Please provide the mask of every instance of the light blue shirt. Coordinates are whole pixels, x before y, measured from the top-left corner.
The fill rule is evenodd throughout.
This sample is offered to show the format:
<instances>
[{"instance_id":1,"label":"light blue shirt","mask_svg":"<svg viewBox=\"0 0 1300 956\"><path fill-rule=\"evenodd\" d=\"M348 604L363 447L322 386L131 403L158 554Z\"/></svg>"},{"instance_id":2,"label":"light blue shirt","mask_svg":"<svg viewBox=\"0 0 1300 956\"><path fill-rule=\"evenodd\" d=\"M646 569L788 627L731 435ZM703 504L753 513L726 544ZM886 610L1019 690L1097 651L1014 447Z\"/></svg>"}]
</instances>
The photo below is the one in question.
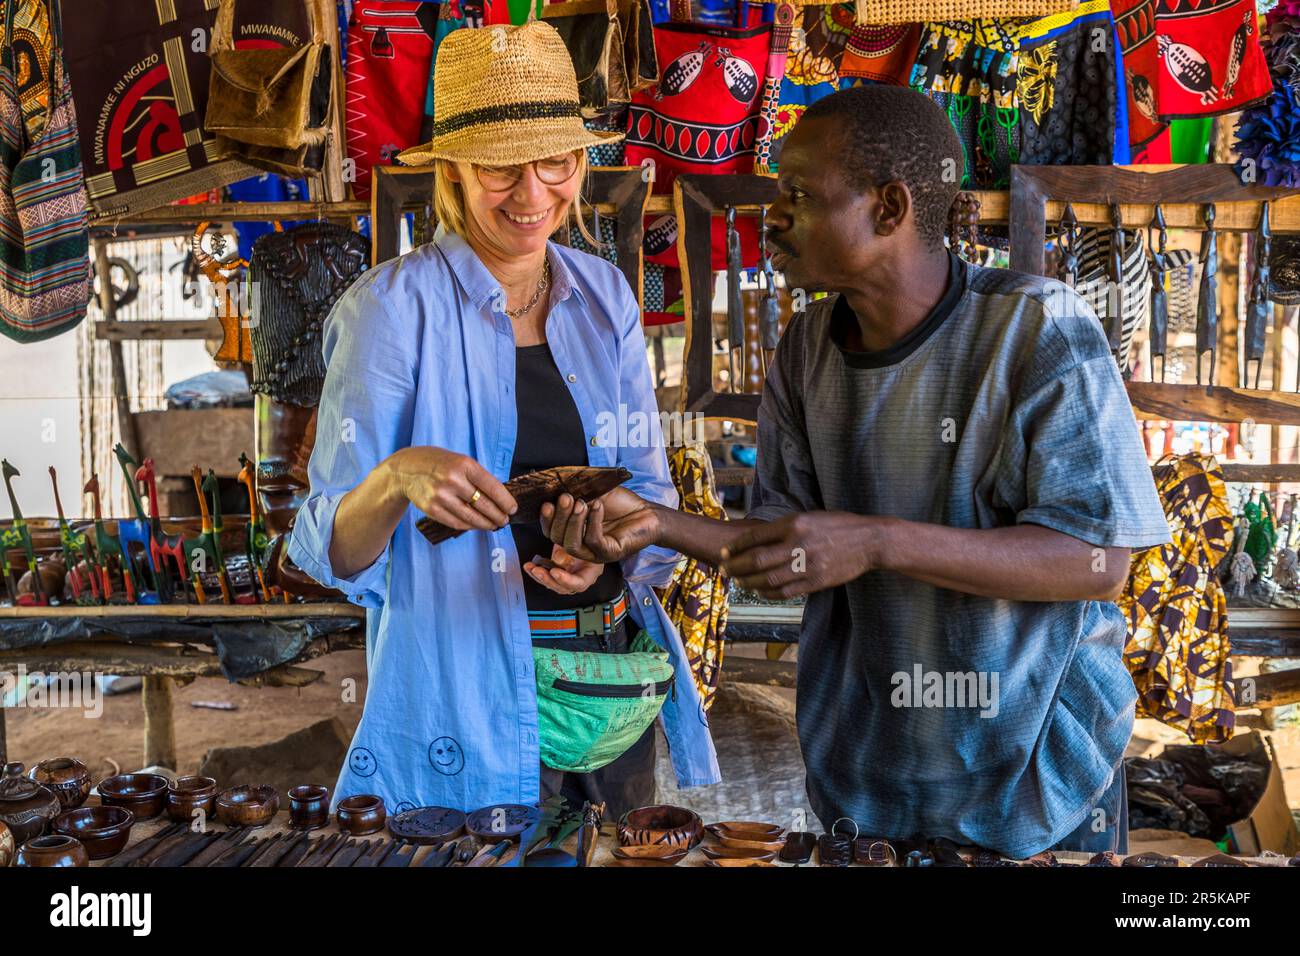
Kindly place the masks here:
<instances>
[{"instance_id":1,"label":"light blue shirt","mask_svg":"<svg viewBox=\"0 0 1300 956\"><path fill-rule=\"evenodd\" d=\"M335 305L322 332L327 371L309 468L310 496L297 514L288 553L308 574L366 608L368 688L364 711L332 798L372 792L384 798L390 811L428 804L470 810L496 803L533 803L539 799L539 746L534 665L520 564L510 527L494 532L471 531L433 547L414 527L422 513L409 506L385 550L371 566L342 579L330 567L329 548L337 506L384 458L407 446L437 446L472 456L503 483L508 479L516 440L515 340L499 285L462 237L440 233L432 243L364 273ZM607 261L551 243L548 247L553 285L546 331L552 354L570 389L587 436L589 465L626 467L634 476L627 486L645 499L675 508L678 499L667 466L637 303L622 274ZM633 617L669 654L676 672L676 697L668 700L660 716L680 786L715 784L721 778L706 718L679 635L651 588L669 583L678 554L653 546L622 562ZM635 448L608 444L611 429L600 427L623 406L651 418L654 440Z\"/></svg>"}]
</instances>

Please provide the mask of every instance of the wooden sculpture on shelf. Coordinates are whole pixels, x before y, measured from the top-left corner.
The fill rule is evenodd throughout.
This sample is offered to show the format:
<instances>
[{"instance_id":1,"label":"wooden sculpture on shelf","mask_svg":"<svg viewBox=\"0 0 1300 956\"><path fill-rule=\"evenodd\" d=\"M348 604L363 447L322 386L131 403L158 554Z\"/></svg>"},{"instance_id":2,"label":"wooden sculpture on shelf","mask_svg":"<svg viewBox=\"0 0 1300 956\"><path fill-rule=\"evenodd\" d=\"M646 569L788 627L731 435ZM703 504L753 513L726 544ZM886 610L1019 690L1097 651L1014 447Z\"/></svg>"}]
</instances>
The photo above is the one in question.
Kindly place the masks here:
<instances>
[{"instance_id":1,"label":"wooden sculpture on shelf","mask_svg":"<svg viewBox=\"0 0 1300 956\"><path fill-rule=\"evenodd\" d=\"M201 531L199 537L190 544L188 553L199 562L193 577L196 600L201 604L207 603L207 597L201 582L200 568L217 574L224 604L233 604L230 586L220 548L219 533L207 504L206 493L210 486L216 492L216 477L210 472L208 478L204 478L198 465L194 465L190 471L199 503L201 519Z\"/></svg>"},{"instance_id":2,"label":"wooden sculpture on shelf","mask_svg":"<svg viewBox=\"0 0 1300 956\"><path fill-rule=\"evenodd\" d=\"M74 532L66 520L61 502L55 467L50 466L49 471L53 487L60 535L61 548L67 568L67 583L72 593L73 601L78 604L102 604L99 581L94 571L94 564L87 532ZM84 571L81 563L84 558Z\"/></svg>"},{"instance_id":3,"label":"wooden sculpture on shelf","mask_svg":"<svg viewBox=\"0 0 1300 956\"><path fill-rule=\"evenodd\" d=\"M1265 353L1267 328L1271 305L1269 301L1271 238L1269 216L1270 204L1265 200L1261 205L1260 221L1257 230L1255 248L1255 266L1250 286L1250 292L1246 312L1245 334L1244 338L1245 356L1242 387L1259 388L1260 373ZM1253 387L1251 383L1250 368L1251 362L1255 363ZM1274 382L1275 389L1281 383Z\"/></svg>"},{"instance_id":4,"label":"wooden sculpture on shelf","mask_svg":"<svg viewBox=\"0 0 1300 956\"><path fill-rule=\"evenodd\" d=\"M1218 321L1217 294L1217 242L1214 227L1216 212L1215 203L1207 203L1204 212L1205 231L1202 236L1200 259L1202 266L1196 318L1196 385L1202 384L1202 360L1207 350L1210 355L1208 375L1208 384L1213 385L1217 367Z\"/></svg>"},{"instance_id":5,"label":"wooden sculpture on shelf","mask_svg":"<svg viewBox=\"0 0 1300 956\"><path fill-rule=\"evenodd\" d=\"M1168 235L1164 211L1161 204L1155 204L1152 223L1148 227L1148 243L1150 250L1150 265L1152 284L1151 313L1149 339L1149 379L1155 381L1155 359L1160 358L1160 381L1164 382L1166 378L1166 358L1169 321L1169 307L1166 283L1170 265L1167 245ZM1151 232L1153 227L1157 231L1154 238Z\"/></svg>"},{"instance_id":6,"label":"wooden sculpture on shelf","mask_svg":"<svg viewBox=\"0 0 1300 956\"><path fill-rule=\"evenodd\" d=\"M119 548L125 573L130 575L135 585L135 595L127 595L132 603L151 605L163 602L165 589L161 583L161 574L155 564L151 547L152 535L134 480L136 463L120 443L113 449L122 469L135 514L134 518L117 520Z\"/></svg>"},{"instance_id":7,"label":"wooden sculpture on shelf","mask_svg":"<svg viewBox=\"0 0 1300 956\"><path fill-rule=\"evenodd\" d=\"M255 474L253 463L245 454L241 453L240 458L241 468L237 479L245 485L248 492L250 512L245 537L245 545L251 573L255 578L257 587L264 602L272 601L272 594L267 584L265 563L269 547L269 540L260 511L256 490ZM284 594L284 601L288 603L288 595Z\"/></svg>"},{"instance_id":8,"label":"wooden sculpture on shelf","mask_svg":"<svg viewBox=\"0 0 1300 956\"><path fill-rule=\"evenodd\" d=\"M4 553L4 573L6 585L11 602L24 605L48 605L49 601L42 583L31 538L30 530L19 507L12 485L12 478L20 476L20 472L7 460L1 460L0 464L13 515L10 526L0 538L0 548ZM32 593L26 595L20 594L17 580L8 556L10 548L22 547L27 560L27 567L32 577Z\"/></svg>"},{"instance_id":9,"label":"wooden sculpture on shelf","mask_svg":"<svg viewBox=\"0 0 1300 956\"><path fill-rule=\"evenodd\" d=\"M190 241L191 254L200 271L212 283L217 301L217 317L223 330L223 339L214 357L215 362L238 363L250 366L254 360L248 323L244 319L239 290L240 277L248 265L247 260L237 257L233 259L223 259L226 237L215 231L210 240L215 256L203 250L203 241L211 223L203 222L198 225Z\"/></svg>"},{"instance_id":10,"label":"wooden sculpture on shelf","mask_svg":"<svg viewBox=\"0 0 1300 956\"><path fill-rule=\"evenodd\" d=\"M144 462L135 472L135 481L143 485L149 504L150 551L153 565L158 570L164 603L171 603L177 592L176 580L180 582L179 590L182 595L188 595L188 570L186 560L185 541L182 534L170 535L163 532L157 494L155 468L153 458L146 458Z\"/></svg>"},{"instance_id":11,"label":"wooden sculpture on shelf","mask_svg":"<svg viewBox=\"0 0 1300 956\"><path fill-rule=\"evenodd\" d=\"M763 207L760 213L760 241L761 258L760 262L764 285L759 304L759 333L762 377L766 379L767 371L774 357L774 353L780 339L780 307L776 289L774 267L769 248L765 240L767 229L766 223L767 207Z\"/></svg>"},{"instance_id":12,"label":"wooden sculpture on shelf","mask_svg":"<svg viewBox=\"0 0 1300 956\"><path fill-rule=\"evenodd\" d=\"M256 584L247 592L235 593L220 545L220 538L224 528L221 507L219 482L213 470L209 469L207 477L202 481L202 490L212 495L211 509L212 538L218 562L217 572L222 584L223 596L227 598L226 603L236 603L245 604L256 603Z\"/></svg>"},{"instance_id":13,"label":"wooden sculpture on shelf","mask_svg":"<svg viewBox=\"0 0 1300 956\"><path fill-rule=\"evenodd\" d=\"M114 592L110 566L110 556L121 554L119 539L109 534L102 519L101 502L98 475L94 473L83 489L83 494L92 494L96 561L92 573L98 573L101 590L101 603L108 603L112 597ZM124 565L122 569L123 583L128 601L133 601L134 589L129 566Z\"/></svg>"}]
</instances>

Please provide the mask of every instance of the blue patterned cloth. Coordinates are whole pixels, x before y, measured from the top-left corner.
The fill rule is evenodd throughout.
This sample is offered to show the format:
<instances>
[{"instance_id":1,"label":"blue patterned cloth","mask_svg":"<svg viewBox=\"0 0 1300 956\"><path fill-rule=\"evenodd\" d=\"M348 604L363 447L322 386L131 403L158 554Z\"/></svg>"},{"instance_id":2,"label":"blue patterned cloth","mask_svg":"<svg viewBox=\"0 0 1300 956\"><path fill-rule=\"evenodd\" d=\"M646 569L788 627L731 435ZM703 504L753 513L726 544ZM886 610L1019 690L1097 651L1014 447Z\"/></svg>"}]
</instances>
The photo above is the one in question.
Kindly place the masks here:
<instances>
[{"instance_id":1,"label":"blue patterned cloth","mask_svg":"<svg viewBox=\"0 0 1300 956\"><path fill-rule=\"evenodd\" d=\"M515 344L510 321L498 308L500 286L462 238L440 231L432 243L364 273L337 303L324 328L323 348L327 369L310 465L310 496L297 515L288 553L309 574L367 609L368 699L332 799L368 792L383 796L389 808L432 805L470 810L495 803L534 803L540 794L535 667L520 565L510 527L491 533L472 531L432 547L414 527L420 513L410 506L383 554L370 566L344 580L333 573L328 555L335 514L342 497L394 451L409 446L438 446L472 456L503 482L508 479L516 437ZM627 486L645 499L674 507L678 504L662 444L631 448L608 443L607 414L648 413L653 436L661 433L637 302L620 272L601 259L551 243L548 248L554 281L546 335L557 365L566 379L588 436L590 465L626 467L633 475ZM622 563L634 620L668 651L676 671L676 692L660 715L680 786L708 785L720 780L716 756L682 642L651 588L669 583L678 555L655 546Z\"/></svg>"}]
</instances>

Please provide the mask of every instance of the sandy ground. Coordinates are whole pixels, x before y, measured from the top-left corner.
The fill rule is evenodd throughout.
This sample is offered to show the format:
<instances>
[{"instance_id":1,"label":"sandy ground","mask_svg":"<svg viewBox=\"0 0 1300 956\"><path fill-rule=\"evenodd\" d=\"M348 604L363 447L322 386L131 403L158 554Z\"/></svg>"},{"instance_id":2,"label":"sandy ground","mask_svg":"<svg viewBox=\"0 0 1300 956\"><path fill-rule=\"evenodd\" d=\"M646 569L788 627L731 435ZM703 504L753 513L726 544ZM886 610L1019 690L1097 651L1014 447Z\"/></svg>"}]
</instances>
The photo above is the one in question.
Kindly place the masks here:
<instances>
[{"instance_id":1,"label":"sandy ground","mask_svg":"<svg viewBox=\"0 0 1300 956\"><path fill-rule=\"evenodd\" d=\"M212 746L268 744L325 717L338 716L351 732L361 717L361 704L343 699L355 681L355 702L365 700L364 653L359 650L331 654L309 665L324 671L323 679L303 689L248 688L216 678L199 679L176 690L174 714L180 773L195 772L205 752ZM102 717L88 720L80 712L63 709L11 709L6 712L10 760L20 760L30 766L37 760L69 754L84 760L96 780L115 772L139 769L143 753L142 719L139 693L105 697ZM1238 730L1260 729L1271 735L1282 766L1289 803L1293 809L1300 809L1300 725L1271 730L1264 728L1257 713L1245 712L1239 715ZM1180 732L1152 720L1138 720L1128 754L1152 756L1169 743L1187 742ZM793 712L793 691L766 690L770 699ZM231 712L192 707L196 701L233 703L238 709ZM751 766L739 744L732 767ZM746 708L729 708L728 720L743 721ZM797 758L797 743L788 733L789 757ZM1238 674L1255 672L1245 661ZM726 738L735 740L742 728L736 727ZM661 767L660 780L668 779L667 767ZM746 653L762 653L759 647L746 647Z\"/></svg>"}]
</instances>

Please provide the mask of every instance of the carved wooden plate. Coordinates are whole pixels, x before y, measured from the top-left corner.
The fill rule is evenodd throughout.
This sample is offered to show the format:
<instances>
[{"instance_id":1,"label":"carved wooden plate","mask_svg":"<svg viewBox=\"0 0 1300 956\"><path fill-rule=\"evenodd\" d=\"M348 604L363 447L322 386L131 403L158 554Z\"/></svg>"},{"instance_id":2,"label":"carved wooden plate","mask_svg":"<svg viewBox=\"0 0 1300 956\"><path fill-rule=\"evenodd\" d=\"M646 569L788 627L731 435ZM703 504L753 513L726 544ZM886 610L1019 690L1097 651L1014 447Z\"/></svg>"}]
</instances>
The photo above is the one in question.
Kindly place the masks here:
<instances>
[{"instance_id":1,"label":"carved wooden plate","mask_svg":"<svg viewBox=\"0 0 1300 956\"><path fill-rule=\"evenodd\" d=\"M506 840L519 838L521 834L540 819L540 813L537 808L523 805L504 804L481 808L470 813L467 819L466 828L469 833L479 837L486 843L494 844Z\"/></svg>"},{"instance_id":2,"label":"carved wooden plate","mask_svg":"<svg viewBox=\"0 0 1300 956\"><path fill-rule=\"evenodd\" d=\"M399 840L418 845L430 845L447 841L463 835L467 817L462 811L441 807L420 807L397 814L388 820L388 827L393 836Z\"/></svg>"}]
</instances>

